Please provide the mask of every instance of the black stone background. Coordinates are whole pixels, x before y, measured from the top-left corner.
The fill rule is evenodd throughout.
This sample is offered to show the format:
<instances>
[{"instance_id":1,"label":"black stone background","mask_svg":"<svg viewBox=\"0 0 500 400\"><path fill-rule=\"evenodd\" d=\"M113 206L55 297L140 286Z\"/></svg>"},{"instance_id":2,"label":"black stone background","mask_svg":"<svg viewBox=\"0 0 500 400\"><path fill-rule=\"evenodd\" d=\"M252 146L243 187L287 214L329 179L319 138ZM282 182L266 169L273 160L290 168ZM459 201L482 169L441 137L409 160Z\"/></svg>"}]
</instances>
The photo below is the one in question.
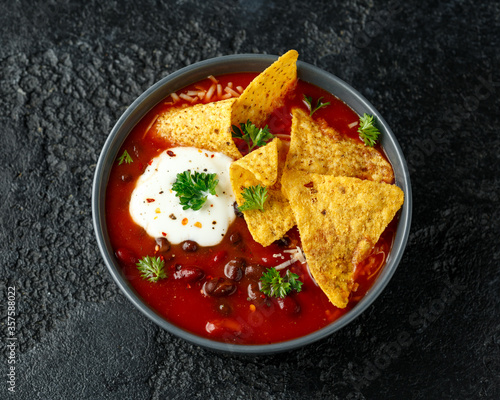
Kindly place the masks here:
<instances>
[{"instance_id":1,"label":"black stone background","mask_svg":"<svg viewBox=\"0 0 500 400\"><path fill-rule=\"evenodd\" d=\"M0 2L0 259L1 339L6 345L6 286L17 287L16 394L7 392L7 351L1 354L0 398L37 399L457 399L500 398L499 152L500 100L500 2L395 0L389 3L366 1L205 1L201 0L155 1L11 1ZM118 290L101 259L91 223L91 186L98 155L113 125L129 104L155 81L184 66L207 58L236 53L282 53L292 48L299 50L300 59L325 69L351 84L371 101L392 127L409 162L414 197L413 224L407 248L398 270L385 291L365 313L346 328L315 344L283 354L253 358L217 354L191 345L163 331L138 312Z\"/></svg>"}]
</instances>

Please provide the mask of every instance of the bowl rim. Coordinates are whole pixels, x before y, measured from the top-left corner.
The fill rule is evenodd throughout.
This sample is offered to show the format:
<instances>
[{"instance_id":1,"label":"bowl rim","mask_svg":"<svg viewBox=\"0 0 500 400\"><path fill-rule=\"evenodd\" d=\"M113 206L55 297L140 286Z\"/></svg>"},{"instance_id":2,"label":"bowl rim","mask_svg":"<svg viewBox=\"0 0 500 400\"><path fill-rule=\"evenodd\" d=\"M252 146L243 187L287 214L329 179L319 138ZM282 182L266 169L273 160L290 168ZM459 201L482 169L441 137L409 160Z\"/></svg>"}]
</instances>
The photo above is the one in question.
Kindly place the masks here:
<instances>
[{"instance_id":1,"label":"bowl rim","mask_svg":"<svg viewBox=\"0 0 500 400\"><path fill-rule=\"evenodd\" d=\"M232 344L213 340L196 335L171 323L143 301L123 275L114 255L107 233L105 217L105 193L111 167L123 142L137 122L170 93L202 79L211 74L218 75L234 72L260 72L277 59L277 55L257 54L238 54L211 58L185 67L161 79L141 94L126 110L120 117L109 134L101 151L95 170L92 191L92 210L93 224L99 249L109 272L120 289L132 303L137 308L152 321L165 330L196 345L220 352L236 354L255 355L271 354L291 350L311 344L328 336L349 324L366 310L382 292L394 274L402 258L410 232L412 212L412 193L408 168L402 151L394 134L382 116L364 96L344 81L332 74L315 66L302 61L297 61L298 77L326 90L339 98L360 115L367 113L376 116L381 133L381 144L394 169L396 183L405 193L405 201L399 213L399 221L392 248L385 265L377 279L362 299L348 312L322 329L301 337L281 342L254 345L246 344ZM207 74L207 70L216 72ZM396 172L395 163L399 167Z\"/></svg>"}]
</instances>

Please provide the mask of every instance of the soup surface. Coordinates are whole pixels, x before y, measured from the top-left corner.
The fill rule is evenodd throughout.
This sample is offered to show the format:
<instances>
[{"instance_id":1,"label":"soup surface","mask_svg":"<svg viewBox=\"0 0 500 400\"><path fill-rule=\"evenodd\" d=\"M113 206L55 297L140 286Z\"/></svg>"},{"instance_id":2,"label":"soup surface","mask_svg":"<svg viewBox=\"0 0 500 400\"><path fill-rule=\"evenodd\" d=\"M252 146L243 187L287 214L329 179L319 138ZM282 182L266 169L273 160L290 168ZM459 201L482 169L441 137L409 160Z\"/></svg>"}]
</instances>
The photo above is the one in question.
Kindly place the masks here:
<instances>
[{"instance_id":1,"label":"soup surface","mask_svg":"<svg viewBox=\"0 0 500 400\"><path fill-rule=\"evenodd\" d=\"M266 268L275 267L289 260L296 248L301 246L300 237L296 228L291 229L284 238L266 247L254 241L241 214L235 208L236 218L229 226L221 242L213 246L201 246L192 240L173 245L164 238L154 238L133 221L129 211L132 193L139 179L153 159L166 150L178 145L155 139L154 129L157 116L170 108L204 101L189 95L178 97L174 93L175 105L171 96L151 110L136 126L125 141L118 156L126 151L133 162L128 163L116 161L111 171L106 194L106 213L108 234L124 274L137 292L150 306L172 323L186 330L203 337L235 344L268 344L297 338L321 329L353 308L369 289L377 277L391 248L397 224L396 218L389 224L368 258L357 266L355 272L356 290L352 293L347 307L341 310L332 304L310 276L306 263L296 261L287 268L298 275L303 284L300 292L294 292L282 299L266 297L259 289L259 280ZM343 102L320 88L299 80L295 88L287 97L282 107L275 110L266 122L272 134L285 141L290 139L291 109L296 106L308 111L304 96L330 103L314 113L314 120L323 121L343 135L360 141L357 131L359 116ZM152 283L142 278L136 264L143 256L159 256L164 261L167 278ZM236 73L216 77L217 83L224 87L244 89L257 74L253 73ZM194 93L201 88L208 90L215 78L211 77L180 90L178 94ZM235 139L236 144L245 154L245 143ZM216 93L211 100L220 100L221 94Z\"/></svg>"}]
</instances>

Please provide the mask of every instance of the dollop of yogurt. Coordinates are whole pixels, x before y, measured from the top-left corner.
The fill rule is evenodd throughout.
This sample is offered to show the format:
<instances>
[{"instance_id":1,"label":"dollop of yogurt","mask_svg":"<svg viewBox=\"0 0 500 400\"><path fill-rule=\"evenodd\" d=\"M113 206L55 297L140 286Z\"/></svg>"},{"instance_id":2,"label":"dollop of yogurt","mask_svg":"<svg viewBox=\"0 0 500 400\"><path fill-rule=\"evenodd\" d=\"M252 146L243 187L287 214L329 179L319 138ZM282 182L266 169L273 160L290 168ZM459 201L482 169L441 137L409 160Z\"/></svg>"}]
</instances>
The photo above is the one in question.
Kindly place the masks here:
<instances>
[{"instance_id":1,"label":"dollop of yogurt","mask_svg":"<svg viewBox=\"0 0 500 400\"><path fill-rule=\"evenodd\" d=\"M212 152L191 147L177 147L166 150L152 160L143 174L138 180L130 200L129 211L132 218L139 225L153 238L164 237L173 244L177 244L186 240L193 240L201 246L212 246L220 243L227 231L229 226L235 219L233 204L235 199L231 186L229 176L229 169L232 159L224 154ZM215 173L219 182L216 187L216 196L207 192L207 200L200 210L184 209L172 188L178 174L187 171L203 173Z\"/></svg>"}]
</instances>

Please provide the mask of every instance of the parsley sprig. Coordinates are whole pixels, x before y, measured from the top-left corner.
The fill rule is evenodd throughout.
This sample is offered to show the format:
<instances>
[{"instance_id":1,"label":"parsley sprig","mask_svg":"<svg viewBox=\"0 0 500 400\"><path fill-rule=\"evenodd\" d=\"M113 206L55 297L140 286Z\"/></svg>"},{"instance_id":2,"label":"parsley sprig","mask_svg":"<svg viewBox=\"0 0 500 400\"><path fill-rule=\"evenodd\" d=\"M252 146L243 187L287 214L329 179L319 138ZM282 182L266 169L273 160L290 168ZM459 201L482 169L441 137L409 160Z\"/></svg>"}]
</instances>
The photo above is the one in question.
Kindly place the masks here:
<instances>
[{"instance_id":1,"label":"parsley sprig","mask_svg":"<svg viewBox=\"0 0 500 400\"><path fill-rule=\"evenodd\" d=\"M264 204L268 197L267 192L267 188L260 185L246 187L241 194L245 202L237 208L241 211L246 211L255 209L264 210Z\"/></svg>"},{"instance_id":2,"label":"parsley sprig","mask_svg":"<svg viewBox=\"0 0 500 400\"><path fill-rule=\"evenodd\" d=\"M165 279L167 276L164 270L164 261L159 257L155 257L145 256L136 264L141 274L142 278L154 283L158 282L161 279Z\"/></svg>"},{"instance_id":3,"label":"parsley sprig","mask_svg":"<svg viewBox=\"0 0 500 400\"><path fill-rule=\"evenodd\" d=\"M215 178L218 176L214 173L201 173L197 172L191 173L190 169L178 174L176 180L172 186L172 190L176 192L176 197L178 197L181 205L182 205L184 210L188 209L199 210L207 200L207 192L214 196L216 193L215 189L219 181Z\"/></svg>"},{"instance_id":4,"label":"parsley sprig","mask_svg":"<svg viewBox=\"0 0 500 400\"><path fill-rule=\"evenodd\" d=\"M365 113L364 113L363 117L360 117L358 130L359 136L364 142L366 146L373 147L376 143L380 134L380 132L374 124L374 117Z\"/></svg>"},{"instance_id":5,"label":"parsley sprig","mask_svg":"<svg viewBox=\"0 0 500 400\"><path fill-rule=\"evenodd\" d=\"M276 268L268 268L266 272L262 276L260 280L262 283L261 291L268 296L273 297L277 297L282 298L289 294L293 290L295 290L299 293L302 289L302 282L298 280L299 276L289 270L287 270L286 274L282 277L279 272Z\"/></svg>"},{"instance_id":6,"label":"parsley sprig","mask_svg":"<svg viewBox=\"0 0 500 400\"><path fill-rule=\"evenodd\" d=\"M232 125L232 137L237 138L243 139L247 144L250 152L253 148L258 147L265 145L268 141L274 138L274 135L270 133L267 125L263 128L258 128L249 120L245 123L240 123L240 129L236 125Z\"/></svg>"},{"instance_id":7,"label":"parsley sprig","mask_svg":"<svg viewBox=\"0 0 500 400\"><path fill-rule=\"evenodd\" d=\"M330 103L331 102L322 103L321 101L323 97L318 98L317 102L316 100L316 104L313 108L312 101L313 103L312 97L309 97L304 94L304 101L306 102L310 112L310 116L312 116L315 112L321 108L328 106Z\"/></svg>"},{"instance_id":8,"label":"parsley sprig","mask_svg":"<svg viewBox=\"0 0 500 400\"><path fill-rule=\"evenodd\" d=\"M133 161L132 157L131 157L127 151L128 150L124 150L123 154L119 157L118 161L118 165L120 165L124 162L127 164L132 163Z\"/></svg>"}]
</instances>

